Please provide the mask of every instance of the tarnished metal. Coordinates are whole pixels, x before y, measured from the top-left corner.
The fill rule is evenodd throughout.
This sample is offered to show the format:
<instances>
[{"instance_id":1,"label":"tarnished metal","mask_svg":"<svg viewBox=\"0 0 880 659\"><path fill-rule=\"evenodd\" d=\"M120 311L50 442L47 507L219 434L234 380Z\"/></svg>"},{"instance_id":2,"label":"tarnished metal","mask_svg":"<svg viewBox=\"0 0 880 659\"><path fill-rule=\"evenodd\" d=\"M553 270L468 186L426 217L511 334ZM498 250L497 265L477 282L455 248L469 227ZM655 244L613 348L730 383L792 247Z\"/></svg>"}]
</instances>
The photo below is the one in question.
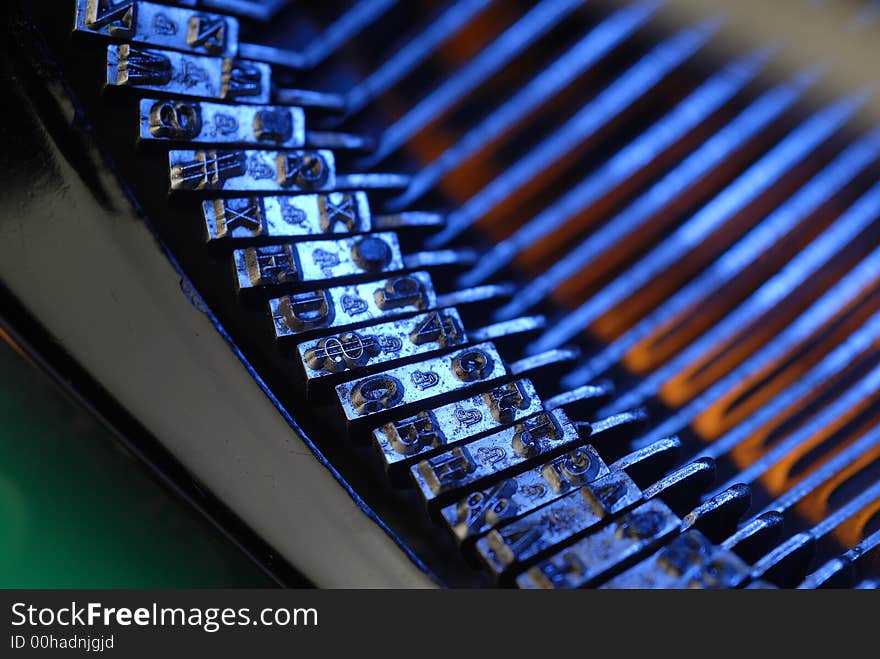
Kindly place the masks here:
<instances>
[{"instance_id":1,"label":"tarnished metal","mask_svg":"<svg viewBox=\"0 0 880 659\"><path fill-rule=\"evenodd\" d=\"M124 44L108 46L106 84L112 86L120 86L167 94L246 103L268 104L271 97L271 69L268 64L232 58L211 57Z\"/></svg>"},{"instance_id":2,"label":"tarnished metal","mask_svg":"<svg viewBox=\"0 0 880 659\"><path fill-rule=\"evenodd\" d=\"M301 108L283 106L232 104L224 104L173 99L141 99L140 104L140 139L176 142L293 148L306 146L305 114Z\"/></svg>"},{"instance_id":3,"label":"tarnished metal","mask_svg":"<svg viewBox=\"0 0 880 659\"><path fill-rule=\"evenodd\" d=\"M525 572L516 579L519 588L535 589L581 588L596 583L603 577L624 566L655 546L677 530L681 520L661 501L649 501Z\"/></svg>"},{"instance_id":4,"label":"tarnished metal","mask_svg":"<svg viewBox=\"0 0 880 659\"><path fill-rule=\"evenodd\" d=\"M436 307L436 297L430 277L424 271L397 276L376 282L330 288L280 297L269 301L269 310L273 320L276 338L281 338L325 330L351 327L382 318L392 318L427 310Z\"/></svg>"},{"instance_id":5,"label":"tarnished metal","mask_svg":"<svg viewBox=\"0 0 880 659\"><path fill-rule=\"evenodd\" d=\"M338 192L318 195L299 195L288 197L273 196L218 199L203 202L203 210L209 241L216 240L259 238L306 238L315 236L366 232L372 228L372 217L368 200L364 192L343 193Z\"/></svg>"},{"instance_id":6,"label":"tarnished metal","mask_svg":"<svg viewBox=\"0 0 880 659\"><path fill-rule=\"evenodd\" d=\"M819 73L805 70L769 89L758 78L775 51L761 47L714 66L691 66L722 24L714 17L659 40L652 25L661 2L642 0L612 13L581 14L581 0L543 0L520 10L455 69L428 76L415 102L398 88L396 117L382 130L380 111L362 124L381 127L373 136L331 131L410 77L491 3L484 0L452 0L424 25L414 24L388 58L366 75L344 63L301 77L348 44L352 53L375 20L394 15L395 0L360 0L338 16L304 28L305 40L240 43L238 19L269 21L287 0L181 0L175 6L140 0L76 0L75 31L107 40L106 84L140 93L138 139L169 150L169 184L181 206L199 196L208 242L232 264L244 304L266 299L283 361L316 405L317 427L346 428L352 439L369 436L392 485L416 487L400 504L425 503L430 517L501 584L529 588L877 588L876 570L867 565L878 549L880 426L876 426L880 316L874 308L880 260L875 231L880 209L880 131L848 134L868 93L858 92L818 109L797 106ZM337 162L365 170L402 152L429 160L403 174L337 170ZM512 88L500 71L534 53ZM471 177L463 165L478 155L494 165ZM423 196L437 206L432 212L405 210ZM319 89L278 86L293 81L320 81ZM426 197L455 174L450 190ZM338 418L324 418L328 395ZM753 511L752 485L764 489ZM550 114L564 96L565 116ZM447 193L462 203L442 208ZM521 314L540 305L546 316ZM554 309L557 295L572 311ZM354 159L341 150L368 152Z\"/></svg>"},{"instance_id":7,"label":"tarnished metal","mask_svg":"<svg viewBox=\"0 0 880 659\"><path fill-rule=\"evenodd\" d=\"M136 0L77 0L75 30L130 42L134 44L175 50L218 57L233 57L237 55L239 24L236 18L215 13Z\"/></svg>"},{"instance_id":8,"label":"tarnished metal","mask_svg":"<svg viewBox=\"0 0 880 659\"><path fill-rule=\"evenodd\" d=\"M310 381L347 372L356 372L370 366L392 363L406 359L420 357L468 343L468 336L456 308L448 308L417 315L409 318L372 325L360 332L352 331L300 343L297 347L306 376Z\"/></svg>"},{"instance_id":9,"label":"tarnished metal","mask_svg":"<svg viewBox=\"0 0 880 659\"><path fill-rule=\"evenodd\" d=\"M542 409L541 401L530 380L522 378L497 387L492 387L481 393L437 407L420 411L413 416L387 423L373 431L373 440L389 473L399 473L417 461L449 447L453 447L534 415Z\"/></svg>"},{"instance_id":10,"label":"tarnished metal","mask_svg":"<svg viewBox=\"0 0 880 659\"><path fill-rule=\"evenodd\" d=\"M552 549L557 545L579 535L600 524L604 519L615 516L643 500L642 492L627 474L621 471L614 471L599 479L586 483L579 489L558 499L520 519L499 527L477 542L477 550L491 571L498 577L506 574L516 566L523 564Z\"/></svg>"},{"instance_id":11,"label":"tarnished metal","mask_svg":"<svg viewBox=\"0 0 880 659\"><path fill-rule=\"evenodd\" d=\"M518 422L513 426L448 450L433 457L423 460L411 468L411 474L422 497L429 506L435 507L462 495L463 490L474 487L487 480L524 470L531 464L545 460L559 453L575 447L589 436L589 428L576 427L560 409L552 412L543 412ZM575 462L574 470L589 460L585 455L582 460Z\"/></svg>"},{"instance_id":12,"label":"tarnished metal","mask_svg":"<svg viewBox=\"0 0 880 659\"><path fill-rule=\"evenodd\" d=\"M469 493L457 502L443 508L442 516L457 539L463 541L483 535L499 524L523 516L581 486L608 475L609 469L593 447L586 443L539 466L507 478L497 483Z\"/></svg>"},{"instance_id":13,"label":"tarnished metal","mask_svg":"<svg viewBox=\"0 0 880 659\"><path fill-rule=\"evenodd\" d=\"M690 530L675 538L665 547L648 559L601 586L606 589L707 589L736 588L749 578L749 566L733 552L716 546L698 531Z\"/></svg>"},{"instance_id":14,"label":"tarnished metal","mask_svg":"<svg viewBox=\"0 0 880 659\"><path fill-rule=\"evenodd\" d=\"M239 289L297 283L302 284L310 283L332 285L335 281L357 277L370 277L401 270L403 266L397 235L390 233L370 233L364 236L243 248L233 252L233 260Z\"/></svg>"},{"instance_id":15,"label":"tarnished metal","mask_svg":"<svg viewBox=\"0 0 880 659\"><path fill-rule=\"evenodd\" d=\"M260 238L306 239L312 237L362 233L374 230L404 229L442 224L442 216L428 213L412 212L390 216L373 214L366 192L361 191L347 192L331 192L323 194L300 194L293 196L260 196L216 199L203 202L203 212L209 241L218 240Z\"/></svg>"},{"instance_id":16,"label":"tarnished metal","mask_svg":"<svg viewBox=\"0 0 880 659\"><path fill-rule=\"evenodd\" d=\"M336 187L335 157L331 151L321 150L269 151L171 150L169 154L170 180L171 189L192 191L209 190L237 192L310 192L332 190Z\"/></svg>"},{"instance_id":17,"label":"tarnished metal","mask_svg":"<svg viewBox=\"0 0 880 659\"><path fill-rule=\"evenodd\" d=\"M395 188L405 184L407 177L403 175L378 173L337 175L334 152L327 150L263 151L253 150L234 151L208 149L204 150L173 150L169 152L170 184L172 190L200 191L207 190L230 192L274 192L301 193L336 190L359 190Z\"/></svg>"},{"instance_id":18,"label":"tarnished metal","mask_svg":"<svg viewBox=\"0 0 880 659\"><path fill-rule=\"evenodd\" d=\"M484 343L461 349L443 357L433 357L412 365L403 366L357 380L337 385L336 392L344 416L348 421L360 420L376 414L425 402L470 388L476 385L499 380L508 373L504 362L493 343Z\"/></svg>"}]
</instances>

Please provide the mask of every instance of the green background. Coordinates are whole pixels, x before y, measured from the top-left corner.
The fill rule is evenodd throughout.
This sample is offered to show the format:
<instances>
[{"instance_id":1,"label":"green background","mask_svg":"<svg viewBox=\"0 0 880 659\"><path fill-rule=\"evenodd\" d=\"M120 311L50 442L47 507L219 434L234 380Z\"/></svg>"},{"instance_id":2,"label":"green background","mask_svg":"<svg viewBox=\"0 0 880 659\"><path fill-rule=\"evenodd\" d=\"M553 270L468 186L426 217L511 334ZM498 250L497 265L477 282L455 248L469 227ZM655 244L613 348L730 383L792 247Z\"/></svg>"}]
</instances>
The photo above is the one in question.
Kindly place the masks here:
<instances>
[{"instance_id":1,"label":"green background","mask_svg":"<svg viewBox=\"0 0 880 659\"><path fill-rule=\"evenodd\" d=\"M40 370L0 340L0 588L142 588L267 587L273 583L227 538L158 482L102 425L69 398Z\"/></svg>"}]
</instances>

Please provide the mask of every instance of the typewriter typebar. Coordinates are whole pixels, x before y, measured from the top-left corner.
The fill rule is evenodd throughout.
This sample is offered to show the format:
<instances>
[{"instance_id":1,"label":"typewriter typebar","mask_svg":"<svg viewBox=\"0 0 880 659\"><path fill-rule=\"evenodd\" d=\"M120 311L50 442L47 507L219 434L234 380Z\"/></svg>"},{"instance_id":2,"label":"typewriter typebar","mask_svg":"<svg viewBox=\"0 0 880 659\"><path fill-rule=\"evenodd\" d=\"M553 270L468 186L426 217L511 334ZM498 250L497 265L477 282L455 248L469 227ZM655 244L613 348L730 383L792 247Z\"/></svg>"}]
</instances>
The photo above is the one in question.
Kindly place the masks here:
<instances>
[{"instance_id":1,"label":"typewriter typebar","mask_svg":"<svg viewBox=\"0 0 880 659\"><path fill-rule=\"evenodd\" d=\"M205 12L186 7L177 7L136 0L132 2L106 2L102 0L76 0L76 30L122 40L139 45L152 46L200 54L227 57L235 56L238 51L239 20L235 17L221 14Z\"/></svg>"},{"instance_id":2,"label":"typewriter typebar","mask_svg":"<svg viewBox=\"0 0 880 659\"><path fill-rule=\"evenodd\" d=\"M288 197L274 196L261 196L217 199L203 202L203 210L208 240L256 238L274 238L294 240L348 233L366 233L373 230L437 226L443 219L436 214L415 212L388 215L373 215L366 192L354 191L311 195L303 194Z\"/></svg>"},{"instance_id":3,"label":"typewriter typebar","mask_svg":"<svg viewBox=\"0 0 880 659\"><path fill-rule=\"evenodd\" d=\"M301 549L319 584L355 585L405 570L409 584L525 588L877 588L880 570L880 132L870 124L876 100L870 88L824 90L830 69L781 63L780 46L731 39L734 18L674 12L676 0L538 0L522 3L463 0L403 3L371 0L322 4L247 0L67 0L76 38L71 43L49 30L60 9L33 12L64 85L50 87L84 119L78 127L119 170L123 190L193 309L216 329L242 376L290 432L276 449L228 380L203 363L203 389L223 402L191 408L242 414L254 436L212 436L220 454L259 482L210 480L240 510L260 511L252 527L293 566ZM325 522L374 549L336 544L351 563L324 567L309 535ZM83 175L77 184L110 209L103 178ZM868 38L880 21L865 10L845 28ZM291 458L320 466L320 477L301 478L289 468ZM337 518L321 477L345 495ZM142 285L125 298L148 307L153 293ZM202 443L186 464L196 471L209 450Z\"/></svg>"}]
</instances>

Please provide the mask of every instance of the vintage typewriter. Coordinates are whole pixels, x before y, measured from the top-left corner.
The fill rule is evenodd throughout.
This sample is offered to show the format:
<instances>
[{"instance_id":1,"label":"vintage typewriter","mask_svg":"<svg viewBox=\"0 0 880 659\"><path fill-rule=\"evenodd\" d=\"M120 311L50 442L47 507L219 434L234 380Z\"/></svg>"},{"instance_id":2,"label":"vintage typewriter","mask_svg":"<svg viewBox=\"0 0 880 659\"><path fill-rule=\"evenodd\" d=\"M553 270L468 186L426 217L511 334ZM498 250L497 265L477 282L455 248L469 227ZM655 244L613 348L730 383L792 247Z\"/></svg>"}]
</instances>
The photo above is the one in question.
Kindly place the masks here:
<instances>
[{"instance_id":1,"label":"vintage typewriter","mask_svg":"<svg viewBox=\"0 0 880 659\"><path fill-rule=\"evenodd\" d=\"M880 358L880 130L875 127L870 65L880 14L874 3L742 2L724 12L713 2L558 0L366 0L287 3L283 0L54 0L6 7L3 66L6 103L1 272L4 328L184 496L210 516L282 582L325 586L501 586L527 588L877 588L880 577Z\"/></svg>"}]
</instances>

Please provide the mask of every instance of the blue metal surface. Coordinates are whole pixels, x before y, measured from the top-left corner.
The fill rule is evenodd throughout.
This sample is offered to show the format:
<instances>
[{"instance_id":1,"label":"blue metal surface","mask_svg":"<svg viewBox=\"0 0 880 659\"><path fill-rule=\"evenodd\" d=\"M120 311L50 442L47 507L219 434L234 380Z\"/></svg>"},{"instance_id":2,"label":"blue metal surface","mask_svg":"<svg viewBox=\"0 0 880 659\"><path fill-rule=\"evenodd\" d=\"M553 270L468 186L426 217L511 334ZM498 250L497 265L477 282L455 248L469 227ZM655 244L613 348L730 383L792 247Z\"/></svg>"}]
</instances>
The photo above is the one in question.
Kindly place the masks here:
<instances>
[{"instance_id":1,"label":"blue metal surface","mask_svg":"<svg viewBox=\"0 0 880 659\"><path fill-rule=\"evenodd\" d=\"M524 286L515 300L501 311L503 315L516 314L541 302L557 287L573 276L590 260L608 253L660 213L676 199L682 197L701 181L726 162L790 108L818 76L811 71L765 93L725 126L699 146L678 165L623 210L560 258L556 263ZM572 205L577 202L575 189L570 192ZM553 213L554 205L545 213ZM590 377L584 376L582 382Z\"/></svg>"},{"instance_id":2,"label":"blue metal surface","mask_svg":"<svg viewBox=\"0 0 880 659\"><path fill-rule=\"evenodd\" d=\"M523 252L566 224L577 219L579 213L611 192L629 178L648 167L664 153L711 116L758 74L770 53L766 51L760 51L728 66L699 87L669 113L627 145L617 151L615 155L595 172L576 185L557 202L518 229L510 236L493 247L473 269L459 278L460 285L473 285L483 281L506 266ZM519 295L511 304L515 315L519 315L517 309L533 303L531 299ZM499 316L512 312L508 306L499 310Z\"/></svg>"},{"instance_id":3,"label":"blue metal surface","mask_svg":"<svg viewBox=\"0 0 880 659\"><path fill-rule=\"evenodd\" d=\"M360 160L357 165L362 168L370 168L381 162L431 122L448 111L482 83L510 62L582 4L584 0L544 0L525 15L467 64L461 68L384 131L378 139L378 146L371 155Z\"/></svg>"},{"instance_id":4,"label":"blue metal surface","mask_svg":"<svg viewBox=\"0 0 880 659\"><path fill-rule=\"evenodd\" d=\"M647 337L663 331L664 335L673 333L678 326L673 322L689 310L697 309L700 303L707 302L724 287L756 263L805 220L880 157L880 131L876 131L850 147L787 201L754 228L698 276L664 301L624 334L566 377L566 384L592 380L619 361L631 348ZM798 281L802 283L808 275L817 271L828 259L810 264L805 256L816 252L810 252L798 257L802 266L797 269L801 276ZM849 224L847 228L851 235L859 225ZM752 310L767 309L768 305L755 305ZM791 282L788 289L792 291L798 282ZM835 234L829 232L828 237L833 240ZM783 289L773 288L780 293Z\"/></svg>"},{"instance_id":5,"label":"blue metal surface","mask_svg":"<svg viewBox=\"0 0 880 659\"><path fill-rule=\"evenodd\" d=\"M860 93L832 104L800 125L709 203L635 264L628 269L625 275L606 285L597 295L569 314L528 347L529 352L541 351L560 345L571 339L593 322L677 262L685 251L694 249L787 174L839 130L865 102L868 94ZM631 406L640 402L656 390L657 380L666 380L666 372L660 375L649 376L637 389L619 400L619 404ZM690 360L702 347L698 342L676 358L676 362L685 362L685 353Z\"/></svg>"},{"instance_id":6,"label":"blue metal surface","mask_svg":"<svg viewBox=\"0 0 880 659\"><path fill-rule=\"evenodd\" d=\"M586 104L561 126L479 192L448 215L446 228L427 239L426 244L433 248L444 246L504 201L538 173L571 152L607 126L610 122L628 109L698 51L721 26L720 19L705 22L694 28L684 30L656 47L620 76L592 101Z\"/></svg>"},{"instance_id":7,"label":"blue metal surface","mask_svg":"<svg viewBox=\"0 0 880 659\"><path fill-rule=\"evenodd\" d=\"M648 20L660 3L647 2L628 7L609 17L588 33L566 52L523 86L516 94L499 106L474 127L469 130L435 160L420 169L405 192L387 203L390 210L399 210L412 204L433 188L436 182L474 154L502 136L525 117L547 102L623 42Z\"/></svg>"}]
</instances>

